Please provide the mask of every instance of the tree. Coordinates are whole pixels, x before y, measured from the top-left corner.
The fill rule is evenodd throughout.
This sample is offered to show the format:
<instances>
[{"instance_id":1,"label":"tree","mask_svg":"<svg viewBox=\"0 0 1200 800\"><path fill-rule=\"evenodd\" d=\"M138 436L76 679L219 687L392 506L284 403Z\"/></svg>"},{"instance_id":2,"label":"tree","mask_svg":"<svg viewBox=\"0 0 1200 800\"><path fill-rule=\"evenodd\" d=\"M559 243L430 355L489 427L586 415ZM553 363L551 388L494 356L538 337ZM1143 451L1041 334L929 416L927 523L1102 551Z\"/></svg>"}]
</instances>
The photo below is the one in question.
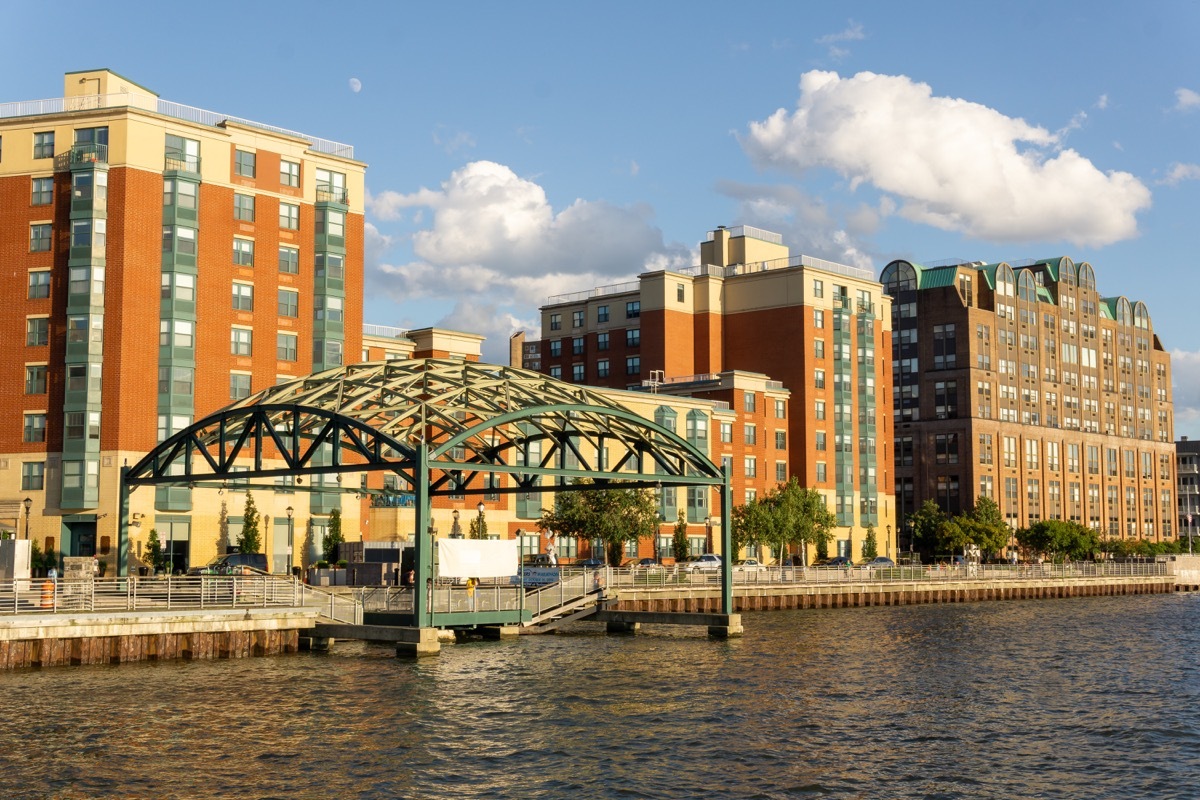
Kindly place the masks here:
<instances>
[{"instance_id":1,"label":"tree","mask_svg":"<svg viewBox=\"0 0 1200 800\"><path fill-rule=\"evenodd\" d=\"M238 544L241 553L256 553L261 551L261 538L259 528L260 517L251 493L247 491L243 514L243 525Z\"/></svg>"},{"instance_id":2,"label":"tree","mask_svg":"<svg viewBox=\"0 0 1200 800\"><path fill-rule=\"evenodd\" d=\"M734 508L732 528L735 552L745 545L766 544L782 556L793 546L817 545L818 558L832 537L831 531L837 518L829 511L821 494L814 489L802 487L795 477L772 490L764 497Z\"/></svg>"},{"instance_id":3,"label":"tree","mask_svg":"<svg viewBox=\"0 0 1200 800\"><path fill-rule=\"evenodd\" d=\"M484 540L488 538L488 531L486 517L481 513L471 519L469 526L469 538L476 540Z\"/></svg>"},{"instance_id":4,"label":"tree","mask_svg":"<svg viewBox=\"0 0 1200 800\"><path fill-rule=\"evenodd\" d=\"M1017 532L1017 538L1022 547L1037 553L1045 554L1055 561L1067 559L1078 560L1089 558L1099 549L1100 543L1096 536L1095 531L1072 521L1056 520L1042 520L1026 528Z\"/></svg>"},{"instance_id":5,"label":"tree","mask_svg":"<svg viewBox=\"0 0 1200 800\"><path fill-rule=\"evenodd\" d=\"M878 556L878 547L876 530L873 524L868 524L868 526L862 548L862 557L865 559L872 559Z\"/></svg>"},{"instance_id":6,"label":"tree","mask_svg":"<svg viewBox=\"0 0 1200 800\"><path fill-rule=\"evenodd\" d=\"M554 510L542 509L542 515L537 524L540 531L553 530L562 535L602 541L606 547L609 564L618 565L622 563L625 543L657 534L659 521L656 497L651 489L594 488L585 490L561 491L556 495ZM575 485L592 484L591 479L582 478L571 481Z\"/></svg>"},{"instance_id":7,"label":"tree","mask_svg":"<svg viewBox=\"0 0 1200 800\"><path fill-rule=\"evenodd\" d=\"M678 563L687 558L689 551L689 546L687 532L687 523L685 510L681 508L677 513L677 521L674 528L672 544L674 558Z\"/></svg>"},{"instance_id":8,"label":"tree","mask_svg":"<svg viewBox=\"0 0 1200 800\"><path fill-rule=\"evenodd\" d=\"M165 572L167 565L167 560L160 541L156 527L152 528L149 532L145 554L145 561L157 572Z\"/></svg>"},{"instance_id":9,"label":"tree","mask_svg":"<svg viewBox=\"0 0 1200 800\"><path fill-rule=\"evenodd\" d=\"M931 555L937 553L938 541L938 531L942 524L946 520L946 516L934 500L926 500L921 508L909 515L908 520L911 531L912 541L922 550Z\"/></svg>"},{"instance_id":10,"label":"tree","mask_svg":"<svg viewBox=\"0 0 1200 800\"><path fill-rule=\"evenodd\" d=\"M322 545L324 560L333 565L336 561L338 546L344 541L340 509L335 508L331 512Z\"/></svg>"},{"instance_id":11,"label":"tree","mask_svg":"<svg viewBox=\"0 0 1200 800\"><path fill-rule=\"evenodd\" d=\"M218 534L216 542L216 551L218 555L224 554L229 551L230 542L229 533L229 526L227 505L226 501L222 498L218 519Z\"/></svg>"}]
</instances>

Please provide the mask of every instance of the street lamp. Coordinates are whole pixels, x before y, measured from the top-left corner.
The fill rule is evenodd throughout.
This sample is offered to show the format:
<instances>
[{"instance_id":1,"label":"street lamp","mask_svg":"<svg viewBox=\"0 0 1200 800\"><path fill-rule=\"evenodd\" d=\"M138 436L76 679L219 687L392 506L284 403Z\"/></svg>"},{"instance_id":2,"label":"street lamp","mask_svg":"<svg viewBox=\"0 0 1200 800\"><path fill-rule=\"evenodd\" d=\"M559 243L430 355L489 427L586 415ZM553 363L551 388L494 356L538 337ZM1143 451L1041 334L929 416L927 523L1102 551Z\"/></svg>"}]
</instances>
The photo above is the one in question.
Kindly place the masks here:
<instances>
[{"instance_id":1,"label":"street lamp","mask_svg":"<svg viewBox=\"0 0 1200 800\"><path fill-rule=\"evenodd\" d=\"M891 551L891 543L892 527L889 523L886 527L887 535L887 540L886 544L887 550L887 555L890 559Z\"/></svg>"},{"instance_id":2,"label":"street lamp","mask_svg":"<svg viewBox=\"0 0 1200 800\"><path fill-rule=\"evenodd\" d=\"M462 538L461 528L459 521L460 513L458 509L454 509L452 512L452 525L449 538L456 539Z\"/></svg>"},{"instance_id":3,"label":"street lamp","mask_svg":"<svg viewBox=\"0 0 1200 800\"><path fill-rule=\"evenodd\" d=\"M480 540L485 538L484 517L485 507L485 502L481 501L477 505L478 519L477 535Z\"/></svg>"},{"instance_id":4,"label":"street lamp","mask_svg":"<svg viewBox=\"0 0 1200 800\"><path fill-rule=\"evenodd\" d=\"M287 559L287 570L290 576L293 570L293 521L294 511L293 507L289 506L286 509L286 514L288 521Z\"/></svg>"},{"instance_id":5,"label":"street lamp","mask_svg":"<svg viewBox=\"0 0 1200 800\"><path fill-rule=\"evenodd\" d=\"M33 500L27 496L23 501L26 514L25 529L25 539L29 540L30 537L29 532L29 519Z\"/></svg>"},{"instance_id":6,"label":"street lamp","mask_svg":"<svg viewBox=\"0 0 1200 800\"><path fill-rule=\"evenodd\" d=\"M705 517L704 521L706 534L706 553L713 553L712 527L712 517L710 515Z\"/></svg>"}]
</instances>

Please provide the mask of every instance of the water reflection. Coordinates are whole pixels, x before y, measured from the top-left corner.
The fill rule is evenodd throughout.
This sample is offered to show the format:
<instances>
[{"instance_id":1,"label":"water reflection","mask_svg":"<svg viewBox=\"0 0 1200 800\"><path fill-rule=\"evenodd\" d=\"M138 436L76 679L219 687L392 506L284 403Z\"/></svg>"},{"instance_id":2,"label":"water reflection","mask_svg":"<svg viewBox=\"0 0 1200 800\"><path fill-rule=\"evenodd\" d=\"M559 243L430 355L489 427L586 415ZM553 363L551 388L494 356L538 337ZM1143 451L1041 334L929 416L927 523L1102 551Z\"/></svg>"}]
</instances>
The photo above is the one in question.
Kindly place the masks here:
<instances>
[{"instance_id":1,"label":"water reflection","mask_svg":"<svg viewBox=\"0 0 1200 800\"><path fill-rule=\"evenodd\" d=\"M337 645L331 653L238 661L50 669L0 674L0 797L218 797L777 798L1190 797L1200 737L1195 710L1199 637L1190 621L1200 609L1200 597L1184 595L781 612L746 615L744 639L711 642L691 630L653 628L639 635L609 636L584 626L562 635L448 646L439 657L414 663L395 660L390 649L362 644Z\"/></svg>"}]
</instances>

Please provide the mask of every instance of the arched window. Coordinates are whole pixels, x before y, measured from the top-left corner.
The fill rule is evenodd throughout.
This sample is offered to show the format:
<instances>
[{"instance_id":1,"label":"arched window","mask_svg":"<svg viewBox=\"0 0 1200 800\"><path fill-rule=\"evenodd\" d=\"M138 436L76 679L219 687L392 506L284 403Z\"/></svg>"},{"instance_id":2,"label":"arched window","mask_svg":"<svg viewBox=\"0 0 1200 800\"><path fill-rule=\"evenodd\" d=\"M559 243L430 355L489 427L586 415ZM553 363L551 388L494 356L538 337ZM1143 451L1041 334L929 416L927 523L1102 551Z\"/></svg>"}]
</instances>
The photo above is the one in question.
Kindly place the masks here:
<instances>
[{"instance_id":1,"label":"arched window","mask_svg":"<svg viewBox=\"0 0 1200 800\"><path fill-rule=\"evenodd\" d=\"M1031 271L1027 270L1022 270L1019 277L1018 284L1018 299L1032 303L1037 301L1037 293L1035 281Z\"/></svg>"},{"instance_id":2,"label":"arched window","mask_svg":"<svg viewBox=\"0 0 1200 800\"><path fill-rule=\"evenodd\" d=\"M1013 271L1009 265L1001 263L997 268L996 273L996 294L1001 296L1010 297L1014 296L1015 290L1015 279Z\"/></svg>"},{"instance_id":3,"label":"arched window","mask_svg":"<svg viewBox=\"0 0 1200 800\"><path fill-rule=\"evenodd\" d=\"M1059 269L1059 274L1060 280L1070 286L1074 286L1078 285L1078 278L1073 261L1069 257L1064 257L1060 260Z\"/></svg>"},{"instance_id":4,"label":"arched window","mask_svg":"<svg viewBox=\"0 0 1200 800\"><path fill-rule=\"evenodd\" d=\"M1116 318L1119 325L1131 325L1133 322L1133 316L1131 307L1129 301L1124 297L1119 297L1116 308Z\"/></svg>"},{"instance_id":5,"label":"arched window","mask_svg":"<svg viewBox=\"0 0 1200 800\"><path fill-rule=\"evenodd\" d=\"M1079 266L1079 284L1082 288L1094 291L1096 288L1094 272L1090 264L1083 262Z\"/></svg>"},{"instance_id":6,"label":"arched window","mask_svg":"<svg viewBox=\"0 0 1200 800\"><path fill-rule=\"evenodd\" d=\"M880 281L883 285L885 293L894 296L903 291L915 291L917 287L916 271L910 263L903 261L894 261L887 265L882 272Z\"/></svg>"},{"instance_id":7,"label":"arched window","mask_svg":"<svg viewBox=\"0 0 1200 800\"><path fill-rule=\"evenodd\" d=\"M1134 323L1136 327L1143 330L1150 330L1150 316L1147 308L1143 302L1139 301L1133 305Z\"/></svg>"}]
</instances>

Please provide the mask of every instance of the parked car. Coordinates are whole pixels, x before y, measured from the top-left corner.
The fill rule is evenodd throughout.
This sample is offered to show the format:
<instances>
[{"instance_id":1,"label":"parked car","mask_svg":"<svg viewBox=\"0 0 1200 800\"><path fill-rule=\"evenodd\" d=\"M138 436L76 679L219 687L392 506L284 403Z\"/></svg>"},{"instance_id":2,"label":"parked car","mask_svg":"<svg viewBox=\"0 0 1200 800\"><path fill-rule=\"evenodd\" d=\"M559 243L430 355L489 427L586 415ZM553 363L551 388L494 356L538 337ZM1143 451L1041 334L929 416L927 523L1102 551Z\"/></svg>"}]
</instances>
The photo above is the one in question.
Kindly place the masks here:
<instances>
[{"instance_id":1,"label":"parked car","mask_svg":"<svg viewBox=\"0 0 1200 800\"><path fill-rule=\"evenodd\" d=\"M852 561L849 557L843 556L836 556L834 557L817 562L814 566L821 567L844 567L852 565Z\"/></svg>"},{"instance_id":2,"label":"parked car","mask_svg":"<svg viewBox=\"0 0 1200 800\"><path fill-rule=\"evenodd\" d=\"M858 566L869 568L876 568L895 567L896 565L892 559L884 556L877 556L871 559L865 559Z\"/></svg>"},{"instance_id":3,"label":"parked car","mask_svg":"<svg viewBox=\"0 0 1200 800\"><path fill-rule=\"evenodd\" d=\"M688 561L685 565L686 571L690 573L705 572L719 572L723 564L721 556L709 553L696 557L694 561Z\"/></svg>"},{"instance_id":4,"label":"parked car","mask_svg":"<svg viewBox=\"0 0 1200 800\"><path fill-rule=\"evenodd\" d=\"M766 566L762 564L756 559L746 559L736 563L734 567L734 572L756 572L765 570Z\"/></svg>"},{"instance_id":5,"label":"parked car","mask_svg":"<svg viewBox=\"0 0 1200 800\"><path fill-rule=\"evenodd\" d=\"M649 572L652 571L662 571L666 568L655 559L646 557L639 560L636 564L632 565L632 569Z\"/></svg>"},{"instance_id":6,"label":"parked car","mask_svg":"<svg viewBox=\"0 0 1200 800\"><path fill-rule=\"evenodd\" d=\"M228 553L228 554L216 556L203 566L190 567L187 571L187 575L226 575L260 573L267 573L267 556L262 553Z\"/></svg>"},{"instance_id":7,"label":"parked car","mask_svg":"<svg viewBox=\"0 0 1200 800\"><path fill-rule=\"evenodd\" d=\"M606 567L606 562L602 559L592 558L582 560L578 564L578 566L585 569L600 569Z\"/></svg>"},{"instance_id":8,"label":"parked car","mask_svg":"<svg viewBox=\"0 0 1200 800\"><path fill-rule=\"evenodd\" d=\"M534 553L532 554L527 554L524 559L523 566L527 567L546 568L555 566L548 553Z\"/></svg>"}]
</instances>

